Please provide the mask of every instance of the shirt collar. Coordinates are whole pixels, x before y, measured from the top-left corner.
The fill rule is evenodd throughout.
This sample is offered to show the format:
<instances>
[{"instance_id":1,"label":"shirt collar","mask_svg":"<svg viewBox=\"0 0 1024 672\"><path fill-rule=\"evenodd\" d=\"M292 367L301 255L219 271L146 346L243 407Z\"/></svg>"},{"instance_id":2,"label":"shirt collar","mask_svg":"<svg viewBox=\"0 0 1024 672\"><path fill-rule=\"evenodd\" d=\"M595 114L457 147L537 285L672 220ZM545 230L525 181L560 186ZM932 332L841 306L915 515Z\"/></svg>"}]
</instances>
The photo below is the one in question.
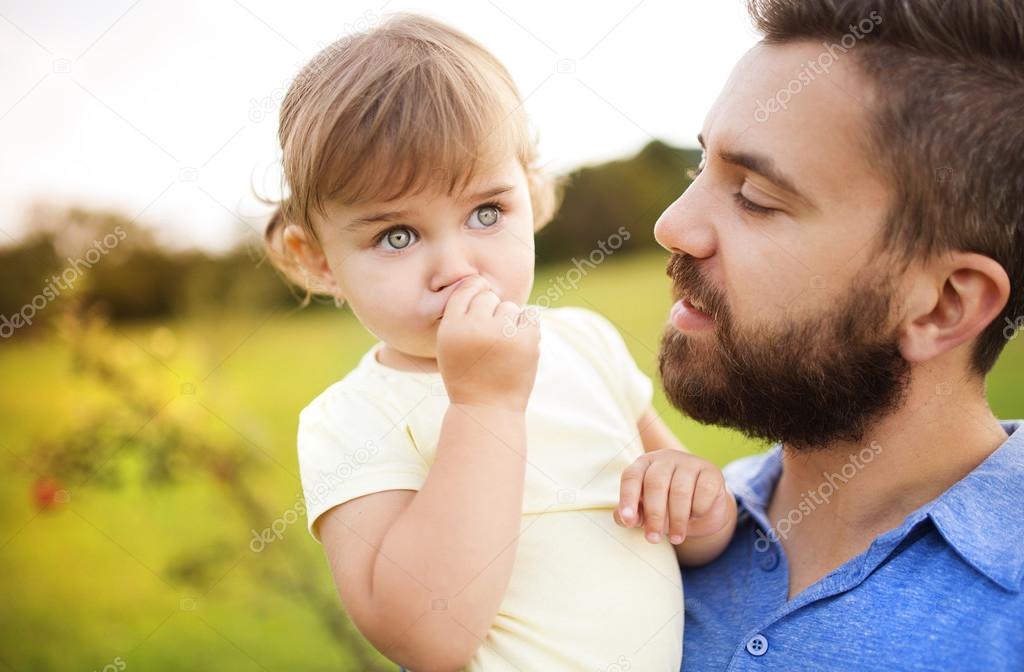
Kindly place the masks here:
<instances>
[{"instance_id":1,"label":"shirt collar","mask_svg":"<svg viewBox=\"0 0 1024 672\"><path fill-rule=\"evenodd\" d=\"M973 567L996 583L1011 591L1020 591L1024 564L1024 546L1020 543L1024 534L1024 519L1020 513L1024 496L1024 423L1017 421L1001 423L1009 438L981 464L932 503L924 507L946 541Z\"/></svg>"},{"instance_id":2,"label":"shirt collar","mask_svg":"<svg viewBox=\"0 0 1024 672\"><path fill-rule=\"evenodd\" d=\"M729 464L723 471L728 486L746 513L753 515L763 514L782 472L782 444L776 444L768 452L739 459Z\"/></svg>"},{"instance_id":3,"label":"shirt collar","mask_svg":"<svg viewBox=\"0 0 1024 672\"><path fill-rule=\"evenodd\" d=\"M895 534L904 537L926 517L932 521L942 537L966 563L1006 590L1019 592L1024 575L1024 546L1019 542L1024 536L1024 518L1019 510L1024 499L1024 421L1001 422L1009 438L981 464L940 496L909 515ZM750 516L766 530L772 529L767 519L766 507L782 473L782 445L775 445L768 452L738 460L725 468L726 482L738 501L741 516Z\"/></svg>"}]
</instances>

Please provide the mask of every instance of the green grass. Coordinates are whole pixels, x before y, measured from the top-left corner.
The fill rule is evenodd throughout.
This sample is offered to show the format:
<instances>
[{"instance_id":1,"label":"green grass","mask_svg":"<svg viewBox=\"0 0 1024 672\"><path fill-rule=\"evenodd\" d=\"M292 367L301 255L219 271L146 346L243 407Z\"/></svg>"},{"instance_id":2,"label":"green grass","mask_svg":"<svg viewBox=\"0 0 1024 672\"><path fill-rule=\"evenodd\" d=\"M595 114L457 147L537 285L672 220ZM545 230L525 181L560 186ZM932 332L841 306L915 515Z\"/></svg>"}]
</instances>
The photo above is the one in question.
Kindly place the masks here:
<instances>
[{"instance_id":1,"label":"green grass","mask_svg":"<svg viewBox=\"0 0 1024 672\"><path fill-rule=\"evenodd\" d=\"M129 481L122 490L70 484L70 503L48 511L36 512L30 496L33 478L24 465L41 439L60 436L108 392L72 374L68 343L55 336L19 338L0 348L0 452L8 466L0 490L0 670L101 670L120 656L129 669L320 670L355 669L352 657L338 648L302 600L277 590L268 578L269 570L286 559L285 550L296 551L317 576L329 598L334 590L320 549L308 536L301 521L287 531L284 540L259 555L249 552L250 530L216 487L201 479L163 490ZM349 371L373 340L347 312L321 309L268 315L214 315L173 323L118 327L115 356L145 372L148 387L167 400L166 411L204 435L241 439L261 468L251 482L268 511L282 512L294 505L299 488L294 441L297 413L311 398ZM584 278L555 305L579 305L601 312L618 326L641 368L654 377L656 352L670 302L662 254L608 260ZM654 407L689 448L721 464L763 448L734 432L697 425L671 410L659 390ZM1022 338L1011 344L988 383L992 408L1001 417L1024 416L1024 400L1018 380L1024 369ZM169 581L167 569L185 549L214 548L209 578L198 588ZM538 275L535 291L542 294L565 270L553 269Z\"/></svg>"}]
</instances>

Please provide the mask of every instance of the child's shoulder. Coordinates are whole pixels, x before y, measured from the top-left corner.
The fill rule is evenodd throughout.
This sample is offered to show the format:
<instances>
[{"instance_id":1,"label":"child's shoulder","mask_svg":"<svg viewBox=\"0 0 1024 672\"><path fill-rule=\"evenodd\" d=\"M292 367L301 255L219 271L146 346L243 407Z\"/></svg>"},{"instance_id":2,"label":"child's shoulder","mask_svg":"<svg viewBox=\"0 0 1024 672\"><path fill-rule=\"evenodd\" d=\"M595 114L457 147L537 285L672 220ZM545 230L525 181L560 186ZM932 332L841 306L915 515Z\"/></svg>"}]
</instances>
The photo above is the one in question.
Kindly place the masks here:
<instances>
[{"instance_id":1,"label":"child's shoulder","mask_svg":"<svg viewBox=\"0 0 1024 672\"><path fill-rule=\"evenodd\" d=\"M554 331L580 349L599 354L607 354L609 350L616 351L622 346L622 338L615 326L604 316L592 310L580 307L571 306L541 310L541 327Z\"/></svg>"},{"instance_id":2,"label":"child's shoulder","mask_svg":"<svg viewBox=\"0 0 1024 672\"><path fill-rule=\"evenodd\" d=\"M543 311L541 348L544 348L544 329L560 338L585 360L601 377L620 402L630 418L635 422L650 404L653 389L651 381L638 367L617 327L607 318L594 311L577 307L564 307Z\"/></svg>"},{"instance_id":3,"label":"child's shoulder","mask_svg":"<svg viewBox=\"0 0 1024 672\"><path fill-rule=\"evenodd\" d=\"M381 373L379 366L373 366L374 349L370 349L361 359L357 366L339 380L329 385L309 402L300 412L300 420L309 423L319 421L325 418L343 416L356 417L370 413L377 415L393 415L399 412L390 398L394 394L393 381L389 382Z\"/></svg>"},{"instance_id":4,"label":"child's shoulder","mask_svg":"<svg viewBox=\"0 0 1024 672\"><path fill-rule=\"evenodd\" d=\"M542 325L561 330L583 332L604 331L614 328L604 316L590 309L574 306L565 306L556 308L538 309Z\"/></svg>"}]
</instances>

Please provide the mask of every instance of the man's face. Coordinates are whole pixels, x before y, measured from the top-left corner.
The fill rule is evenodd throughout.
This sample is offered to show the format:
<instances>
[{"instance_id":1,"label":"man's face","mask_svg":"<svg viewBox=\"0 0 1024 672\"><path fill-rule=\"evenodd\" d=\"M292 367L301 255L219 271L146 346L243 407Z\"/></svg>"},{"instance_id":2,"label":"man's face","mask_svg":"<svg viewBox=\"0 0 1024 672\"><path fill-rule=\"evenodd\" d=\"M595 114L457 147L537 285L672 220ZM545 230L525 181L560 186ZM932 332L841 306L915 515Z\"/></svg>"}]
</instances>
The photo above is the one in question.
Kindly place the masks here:
<instances>
[{"instance_id":1,"label":"man's face","mask_svg":"<svg viewBox=\"0 0 1024 672\"><path fill-rule=\"evenodd\" d=\"M870 87L855 67L853 52L840 56L827 73L809 69L808 62L821 63L821 44L796 43L776 46L758 45L741 60L708 117L701 136L706 155L694 184L660 217L655 230L658 241L674 254L669 269L679 301L673 309L659 358L664 387L673 404L699 421L733 427L757 438L782 441L794 448L821 448L841 440L860 440L871 422L899 407L909 376L909 365L900 354L898 329L899 287L877 258L876 239L884 223L891 196L867 150ZM814 71L814 79L799 74Z\"/></svg>"}]
</instances>

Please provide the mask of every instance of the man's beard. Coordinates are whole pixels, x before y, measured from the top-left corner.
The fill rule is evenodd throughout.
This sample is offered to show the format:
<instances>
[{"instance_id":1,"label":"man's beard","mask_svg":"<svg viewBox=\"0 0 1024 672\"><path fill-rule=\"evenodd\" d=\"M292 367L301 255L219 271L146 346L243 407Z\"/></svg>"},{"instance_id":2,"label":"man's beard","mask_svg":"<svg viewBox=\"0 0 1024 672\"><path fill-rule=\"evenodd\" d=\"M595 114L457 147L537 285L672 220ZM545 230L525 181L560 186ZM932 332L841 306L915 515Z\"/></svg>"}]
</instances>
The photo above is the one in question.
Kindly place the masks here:
<instances>
[{"instance_id":1,"label":"man's beard","mask_svg":"<svg viewBox=\"0 0 1024 672\"><path fill-rule=\"evenodd\" d=\"M674 254L667 269L679 296L693 296L715 320L713 331L694 337L679 332L669 324L659 355L660 374L669 400L676 408L700 422L734 428L753 438L783 442L789 449L804 450L827 448L841 441L860 442L872 423L898 409L904 401L911 366L900 354L896 327L888 327L892 296L885 286L854 286L838 305L819 316L753 328L737 326L721 293L704 280L693 257Z\"/></svg>"}]
</instances>

